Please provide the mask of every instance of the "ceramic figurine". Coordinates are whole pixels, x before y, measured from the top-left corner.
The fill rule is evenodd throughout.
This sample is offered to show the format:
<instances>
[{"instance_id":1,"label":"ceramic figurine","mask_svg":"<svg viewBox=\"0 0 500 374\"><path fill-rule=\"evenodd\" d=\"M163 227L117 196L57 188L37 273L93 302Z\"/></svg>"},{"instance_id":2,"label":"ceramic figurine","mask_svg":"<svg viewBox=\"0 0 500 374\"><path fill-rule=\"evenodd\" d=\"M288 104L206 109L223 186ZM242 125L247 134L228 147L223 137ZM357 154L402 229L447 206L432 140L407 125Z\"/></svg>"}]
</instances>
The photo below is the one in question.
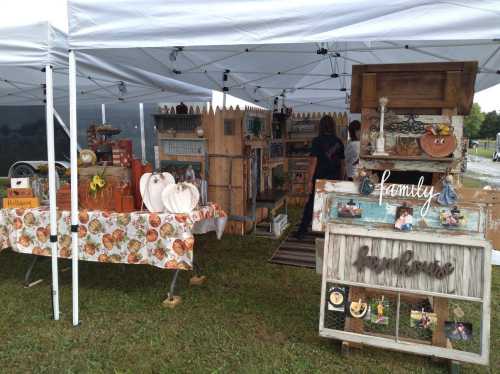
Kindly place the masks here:
<instances>
[{"instance_id":1,"label":"ceramic figurine","mask_svg":"<svg viewBox=\"0 0 500 374\"><path fill-rule=\"evenodd\" d=\"M449 175L444 179L443 184L443 189L442 191L437 198L437 202L442 205L452 205L456 204L458 197L453 185L453 176Z\"/></svg>"}]
</instances>

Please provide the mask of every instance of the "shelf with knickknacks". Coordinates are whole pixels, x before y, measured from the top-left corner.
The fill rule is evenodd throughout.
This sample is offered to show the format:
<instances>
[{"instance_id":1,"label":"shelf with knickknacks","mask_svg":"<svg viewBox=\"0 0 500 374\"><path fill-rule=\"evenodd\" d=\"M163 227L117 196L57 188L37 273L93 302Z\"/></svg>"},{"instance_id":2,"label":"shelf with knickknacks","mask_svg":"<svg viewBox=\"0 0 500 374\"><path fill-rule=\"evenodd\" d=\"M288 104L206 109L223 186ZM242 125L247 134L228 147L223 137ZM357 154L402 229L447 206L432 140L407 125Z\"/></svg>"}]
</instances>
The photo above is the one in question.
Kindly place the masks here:
<instances>
[{"instance_id":1,"label":"shelf with knickknacks","mask_svg":"<svg viewBox=\"0 0 500 374\"><path fill-rule=\"evenodd\" d=\"M99 124L91 123L87 130L87 149L81 150L79 160L79 204L82 209L92 209L122 212L129 212L139 208L141 199L137 186L139 177L146 171L148 165L142 165L141 161L133 158L132 147L132 139L115 139L114 136L120 134L121 130L109 124Z\"/></svg>"}]
</instances>

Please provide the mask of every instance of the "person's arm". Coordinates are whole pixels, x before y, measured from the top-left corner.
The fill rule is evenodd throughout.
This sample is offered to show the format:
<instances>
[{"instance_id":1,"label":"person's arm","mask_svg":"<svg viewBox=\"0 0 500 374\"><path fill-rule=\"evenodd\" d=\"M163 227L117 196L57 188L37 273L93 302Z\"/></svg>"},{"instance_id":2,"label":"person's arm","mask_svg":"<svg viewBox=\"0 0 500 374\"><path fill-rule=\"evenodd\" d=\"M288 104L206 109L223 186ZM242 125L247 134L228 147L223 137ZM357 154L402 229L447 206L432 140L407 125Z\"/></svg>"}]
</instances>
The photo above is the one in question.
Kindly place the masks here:
<instances>
[{"instance_id":1,"label":"person's arm","mask_svg":"<svg viewBox=\"0 0 500 374\"><path fill-rule=\"evenodd\" d=\"M347 180L346 170L345 165L345 159L342 159L340 163L340 175L342 180Z\"/></svg>"},{"instance_id":2,"label":"person's arm","mask_svg":"<svg viewBox=\"0 0 500 374\"><path fill-rule=\"evenodd\" d=\"M311 193L313 189L314 181L315 180L313 180L317 164L317 157L312 156L310 157L309 158L308 173L307 177L308 175L307 193Z\"/></svg>"}]
</instances>

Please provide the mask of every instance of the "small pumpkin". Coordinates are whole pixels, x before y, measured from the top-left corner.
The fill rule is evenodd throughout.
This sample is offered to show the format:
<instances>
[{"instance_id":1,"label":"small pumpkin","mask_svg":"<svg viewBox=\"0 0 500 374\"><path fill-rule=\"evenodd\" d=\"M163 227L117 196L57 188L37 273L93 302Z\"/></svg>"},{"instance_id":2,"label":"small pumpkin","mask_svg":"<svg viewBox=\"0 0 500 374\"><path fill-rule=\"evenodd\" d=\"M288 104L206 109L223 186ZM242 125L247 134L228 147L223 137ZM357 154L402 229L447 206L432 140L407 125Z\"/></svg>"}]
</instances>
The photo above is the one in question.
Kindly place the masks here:
<instances>
[{"instance_id":1,"label":"small pumpkin","mask_svg":"<svg viewBox=\"0 0 500 374\"><path fill-rule=\"evenodd\" d=\"M190 183L185 182L180 184L170 185L165 188L162 193L162 200L166 211L169 213L188 214L195 209L199 201L200 195L197 187Z\"/></svg>"}]
</instances>

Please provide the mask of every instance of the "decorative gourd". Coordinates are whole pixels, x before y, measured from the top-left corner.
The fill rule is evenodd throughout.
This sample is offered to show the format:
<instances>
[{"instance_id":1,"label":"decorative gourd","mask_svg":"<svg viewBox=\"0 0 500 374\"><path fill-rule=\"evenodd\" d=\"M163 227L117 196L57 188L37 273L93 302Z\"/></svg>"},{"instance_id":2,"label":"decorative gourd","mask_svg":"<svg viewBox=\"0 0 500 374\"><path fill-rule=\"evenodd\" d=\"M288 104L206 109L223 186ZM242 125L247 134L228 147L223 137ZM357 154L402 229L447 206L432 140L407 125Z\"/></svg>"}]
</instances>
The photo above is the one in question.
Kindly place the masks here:
<instances>
[{"instance_id":1,"label":"decorative gourd","mask_svg":"<svg viewBox=\"0 0 500 374\"><path fill-rule=\"evenodd\" d=\"M160 174L148 173L143 174L140 179L140 191L144 204L149 211L156 213L164 211L164 206L162 200L162 192L167 186L171 185L175 185L175 178L169 173L165 172Z\"/></svg>"},{"instance_id":2,"label":"decorative gourd","mask_svg":"<svg viewBox=\"0 0 500 374\"><path fill-rule=\"evenodd\" d=\"M189 214L193 210L195 209L199 201L200 195L197 187L190 183L185 182L183 183L169 185L162 191L162 199L165 210L169 213Z\"/></svg>"}]
</instances>

